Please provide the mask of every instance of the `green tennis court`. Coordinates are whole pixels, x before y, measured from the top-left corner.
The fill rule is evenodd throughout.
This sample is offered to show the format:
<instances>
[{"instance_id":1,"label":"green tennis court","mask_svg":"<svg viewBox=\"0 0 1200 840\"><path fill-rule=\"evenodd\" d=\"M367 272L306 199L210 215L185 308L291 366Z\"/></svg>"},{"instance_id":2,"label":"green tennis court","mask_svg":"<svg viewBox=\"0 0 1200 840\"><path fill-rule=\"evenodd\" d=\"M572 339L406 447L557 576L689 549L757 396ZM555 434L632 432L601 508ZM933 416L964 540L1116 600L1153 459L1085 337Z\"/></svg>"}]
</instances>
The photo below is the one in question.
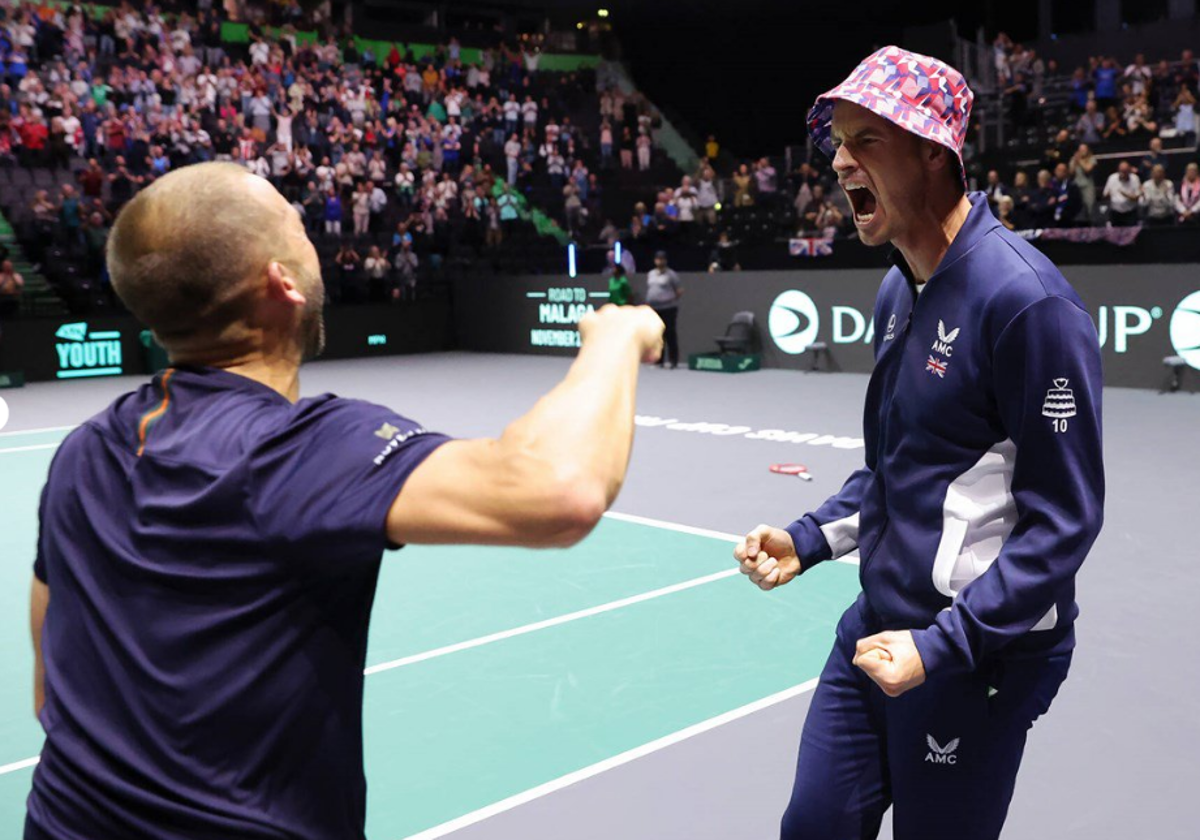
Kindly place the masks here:
<instances>
[{"instance_id":1,"label":"green tennis court","mask_svg":"<svg viewBox=\"0 0 1200 840\"><path fill-rule=\"evenodd\" d=\"M722 715L805 684L817 676L830 647L835 621L858 591L856 568L833 563L806 578L806 585L764 595L735 573L728 535L616 515L606 518L590 538L571 550L538 552L514 549L410 548L386 558L374 607L364 717L369 800L368 835L375 840L439 836L475 812L558 780ZM28 639L28 588L36 536L38 495L55 448L65 429L0 434L0 694L0 837L19 837L41 731L31 712L32 655Z\"/></svg>"}]
</instances>

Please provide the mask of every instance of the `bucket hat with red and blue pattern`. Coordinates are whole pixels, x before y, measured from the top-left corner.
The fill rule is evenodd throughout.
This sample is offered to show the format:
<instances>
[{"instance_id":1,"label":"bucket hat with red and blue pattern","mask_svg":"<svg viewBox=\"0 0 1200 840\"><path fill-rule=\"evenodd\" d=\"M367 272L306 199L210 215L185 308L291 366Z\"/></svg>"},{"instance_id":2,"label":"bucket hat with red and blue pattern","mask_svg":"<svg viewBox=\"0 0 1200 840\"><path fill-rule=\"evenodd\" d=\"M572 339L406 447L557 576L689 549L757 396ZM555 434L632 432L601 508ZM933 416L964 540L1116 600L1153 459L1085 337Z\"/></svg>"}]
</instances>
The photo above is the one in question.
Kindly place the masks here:
<instances>
[{"instance_id":1,"label":"bucket hat with red and blue pattern","mask_svg":"<svg viewBox=\"0 0 1200 840\"><path fill-rule=\"evenodd\" d=\"M816 146L832 158L835 152L830 135L833 110L836 100L845 100L865 108L916 135L944 146L955 154L965 183L965 171L962 164L962 152L974 95L960 72L940 60L889 45L877 51L864 60L841 84L818 97L808 115L808 130Z\"/></svg>"}]
</instances>

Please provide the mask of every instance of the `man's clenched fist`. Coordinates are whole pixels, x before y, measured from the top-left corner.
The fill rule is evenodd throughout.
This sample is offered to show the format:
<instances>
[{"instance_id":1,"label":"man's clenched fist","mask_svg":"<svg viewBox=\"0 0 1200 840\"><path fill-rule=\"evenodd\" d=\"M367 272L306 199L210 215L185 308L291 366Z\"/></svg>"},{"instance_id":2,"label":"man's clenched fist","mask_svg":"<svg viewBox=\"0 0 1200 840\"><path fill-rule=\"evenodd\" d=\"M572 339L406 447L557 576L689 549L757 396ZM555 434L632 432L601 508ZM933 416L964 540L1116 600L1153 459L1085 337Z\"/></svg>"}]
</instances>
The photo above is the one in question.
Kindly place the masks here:
<instances>
[{"instance_id":1,"label":"man's clenched fist","mask_svg":"<svg viewBox=\"0 0 1200 840\"><path fill-rule=\"evenodd\" d=\"M751 581L765 591L789 582L801 572L801 565L791 536L784 530L760 524L738 543L734 551L734 557L739 563L740 571L750 577Z\"/></svg>"}]
</instances>

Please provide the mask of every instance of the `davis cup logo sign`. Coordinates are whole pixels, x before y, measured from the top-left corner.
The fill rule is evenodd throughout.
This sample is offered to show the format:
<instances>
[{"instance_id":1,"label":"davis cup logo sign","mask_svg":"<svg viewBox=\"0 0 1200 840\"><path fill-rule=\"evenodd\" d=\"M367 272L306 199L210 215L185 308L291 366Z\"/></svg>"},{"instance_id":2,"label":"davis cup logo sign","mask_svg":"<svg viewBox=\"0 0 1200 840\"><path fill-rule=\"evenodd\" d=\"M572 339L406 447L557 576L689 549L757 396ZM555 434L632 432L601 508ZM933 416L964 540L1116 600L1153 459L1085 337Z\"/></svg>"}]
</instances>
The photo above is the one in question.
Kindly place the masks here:
<instances>
[{"instance_id":1,"label":"davis cup logo sign","mask_svg":"<svg viewBox=\"0 0 1200 840\"><path fill-rule=\"evenodd\" d=\"M1200 291L1196 291L1186 297L1178 306L1172 316L1170 323L1170 338L1176 353L1186 361L1192 368L1200 369Z\"/></svg>"},{"instance_id":2,"label":"davis cup logo sign","mask_svg":"<svg viewBox=\"0 0 1200 840\"><path fill-rule=\"evenodd\" d=\"M819 313L813 300L804 292L797 290L788 290L780 294L773 303L769 311L768 326L770 334L776 345L781 351L793 355L802 354L816 339L819 327Z\"/></svg>"}]
</instances>

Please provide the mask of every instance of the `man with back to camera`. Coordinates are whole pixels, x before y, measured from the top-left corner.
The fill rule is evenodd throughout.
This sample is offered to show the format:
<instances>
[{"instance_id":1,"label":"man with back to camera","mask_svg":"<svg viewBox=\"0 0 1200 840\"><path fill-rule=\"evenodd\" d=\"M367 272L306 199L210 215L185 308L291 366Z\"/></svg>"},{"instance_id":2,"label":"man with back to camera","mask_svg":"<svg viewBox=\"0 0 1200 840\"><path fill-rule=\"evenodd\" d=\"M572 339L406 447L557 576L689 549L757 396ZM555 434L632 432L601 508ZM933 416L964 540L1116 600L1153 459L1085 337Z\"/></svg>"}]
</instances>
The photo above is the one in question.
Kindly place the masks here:
<instances>
[{"instance_id":1,"label":"man with back to camera","mask_svg":"<svg viewBox=\"0 0 1200 840\"><path fill-rule=\"evenodd\" d=\"M890 805L896 840L993 840L1002 829L1029 728L1048 708L1069 668L1074 642L1074 577L1101 528L1104 487L1100 411L1102 381L1097 334L1077 295L1049 259L998 223L981 193L965 193L961 156L972 96L959 72L937 60L888 46L866 59L844 83L818 98L807 120L814 141L827 155L852 204L857 232L867 245L893 244L893 266L884 279L874 308L876 366L868 386L864 415L866 462L824 505L783 529L759 525L734 550L743 571L764 590L779 586L822 561L858 553L862 594L843 616L804 724L792 797L781 824L783 840L874 838Z\"/></svg>"},{"instance_id":2,"label":"man with back to camera","mask_svg":"<svg viewBox=\"0 0 1200 840\"><path fill-rule=\"evenodd\" d=\"M35 705L47 736L29 798L25 838L313 838L345 840L364 837L366 787L362 759L362 696L367 627L383 550L408 543L561 546L583 539L618 494L630 455L638 362L658 358L662 321L648 309L607 307L581 320L582 347L566 378L496 440L449 440L380 405L326 395L299 400L299 364L323 349L323 291L318 257L295 210L269 184L231 163L188 166L157 181L127 205L112 230L107 264L118 295L169 352L172 366L71 433L58 449L42 494L39 541L31 601L36 660Z\"/></svg>"}]
</instances>

